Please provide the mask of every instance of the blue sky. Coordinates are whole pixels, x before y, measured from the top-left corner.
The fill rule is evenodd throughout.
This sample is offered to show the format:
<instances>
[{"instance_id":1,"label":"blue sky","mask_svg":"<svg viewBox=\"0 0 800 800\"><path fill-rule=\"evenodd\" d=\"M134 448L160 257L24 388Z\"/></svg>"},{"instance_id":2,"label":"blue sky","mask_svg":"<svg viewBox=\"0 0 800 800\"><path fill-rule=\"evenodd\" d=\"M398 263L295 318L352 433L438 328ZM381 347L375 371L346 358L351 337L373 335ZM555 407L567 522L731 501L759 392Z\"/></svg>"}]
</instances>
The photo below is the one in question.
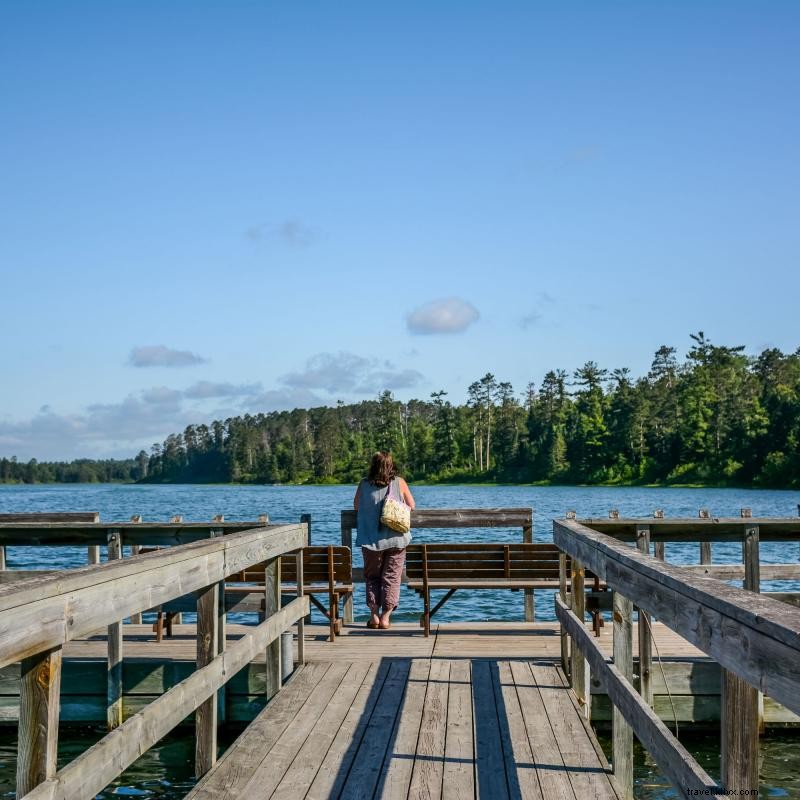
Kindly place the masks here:
<instances>
[{"instance_id":1,"label":"blue sky","mask_svg":"<svg viewBox=\"0 0 800 800\"><path fill-rule=\"evenodd\" d=\"M2 395L0 406L0 455L53 458L131 454L190 423L233 414L373 397L384 387L403 400L443 388L462 403L469 383L489 371L521 390L553 367L573 369L589 359L642 374L661 343L687 350L689 332L703 329L716 343L798 348L800 133L800 5L794 2L521 3L5 2L0 5L0 316Z\"/></svg>"}]
</instances>

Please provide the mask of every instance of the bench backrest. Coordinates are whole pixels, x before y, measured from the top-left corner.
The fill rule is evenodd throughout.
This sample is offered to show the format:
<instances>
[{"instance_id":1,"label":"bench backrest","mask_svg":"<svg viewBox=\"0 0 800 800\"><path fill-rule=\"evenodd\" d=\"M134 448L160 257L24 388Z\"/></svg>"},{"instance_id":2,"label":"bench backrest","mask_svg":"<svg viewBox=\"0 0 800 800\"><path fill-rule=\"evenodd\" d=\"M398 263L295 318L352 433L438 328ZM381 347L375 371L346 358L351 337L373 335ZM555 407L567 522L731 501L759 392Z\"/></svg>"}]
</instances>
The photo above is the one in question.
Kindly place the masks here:
<instances>
[{"instance_id":1,"label":"bench backrest","mask_svg":"<svg viewBox=\"0 0 800 800\"><path fill-rule=\"evenodd\" d=\"M423 575L423 550L427 561L427 575L429 579L448 579L475 578L496 579L500 578L537 579L559 581L559 549L552 543L449 543L444 544L412 544L407 547L406 572L410 579L421 579Z\"/></svg>"},{"instance_id":2,"label":"bench backrest","mask_svg":"<svg viewBox=\"0 0 800 800\"><path fill-rule=\"evenodd\" d=\"M303 548L303 584L329 583L329 563L333 564L333 581L338 584L352 584L352 563L350 547L318 545ZM265 565L261 563L227 577L225 582L265 583ZM296 568L296 551L281 556L281 582L296 583L297 579Z\"/></svg>"}]
</instances>

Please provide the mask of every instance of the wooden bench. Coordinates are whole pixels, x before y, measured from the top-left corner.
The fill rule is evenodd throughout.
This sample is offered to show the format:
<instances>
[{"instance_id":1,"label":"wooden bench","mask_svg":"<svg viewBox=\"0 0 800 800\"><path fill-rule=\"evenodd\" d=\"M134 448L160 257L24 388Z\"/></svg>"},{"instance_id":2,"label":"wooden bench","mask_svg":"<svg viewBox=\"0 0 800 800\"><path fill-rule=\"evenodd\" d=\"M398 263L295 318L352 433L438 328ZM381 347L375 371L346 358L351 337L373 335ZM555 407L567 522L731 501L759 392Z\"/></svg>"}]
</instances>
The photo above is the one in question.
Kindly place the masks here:
<instances>
[{"instance_id":1,"label":"wooden bench","mask_svg":"<svg viewBox=\"0 0 800 800\"><path fill-rule=\"evenodd\" d=\"M353 594L352 558L350 548L342 546L322 545L303 547L303 593L308 595L310 600L329 620L331 643L341 630L342 621L339 612L339 600ZM252 594L260 589L262 596L265 582L265 565L261 563L226 578L226 606L230 597L235 598ZM288 553L281 556L281 592L296 594L297 588L296 553ZM327 609L316 595L327 594Z\"/></svg>"},{"instance_id":2,"label":"wooden bench","mask_svg":"<svg viewBox=\"0 0 800 800\"><path fill-rule=\"evenodd\" d=\"M527 589L559 589L559 549L552 543L448 543L444 544L412 544L407 547L406 563L407 585L422 597L425 609L420 621L427 637L430 633L430 618L460 589L509 589L515 591ZM445 590L445 595L431 608L430 594L432 590ZM603 622L599 612L593 615L595 632ZM602 588L595 576L586 576L594 579L596 592Z\"/></svg>"}]
</instances>

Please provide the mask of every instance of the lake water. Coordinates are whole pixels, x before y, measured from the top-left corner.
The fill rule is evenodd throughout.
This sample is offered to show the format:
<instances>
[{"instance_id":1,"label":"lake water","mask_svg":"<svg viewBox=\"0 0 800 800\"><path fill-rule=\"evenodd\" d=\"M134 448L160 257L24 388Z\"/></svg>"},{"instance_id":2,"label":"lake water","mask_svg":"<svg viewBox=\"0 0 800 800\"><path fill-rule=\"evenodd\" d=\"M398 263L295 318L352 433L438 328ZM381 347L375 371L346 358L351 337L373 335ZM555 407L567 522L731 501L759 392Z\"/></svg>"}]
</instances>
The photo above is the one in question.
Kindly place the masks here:
<instances>
[{"instance_id":1,"label":"lake water","mask_svg":"<svg viewBox=\"0 0 800 800\"><path fill-rule=\"evenodd\" d=\"M340 510L351 507L354 486L181 486L81 485L0 486L0 513L30 511L100 511L102 521L123 521L138 513L147 521L164 521L179 513L188 521L210 521L215 514L224 514L227 520L254 520L266 512L272 521L296 522L304 512L312 515L312 542L319 544L340 542ZM759 490L578 487L464 486L412 486L418 507L533 507L535 541L550 541L553 519L575 509L580 517L606 517L610 509L619 509L621 516L648 516L659 507L667 517L696 517L700 508L708 508L713 516L738 516L741 507L751 508L754 516L797 516L800 492ZM193 782L193 738L178 731L151 749L98 797L107 798L121 795L181 799ZM772 735L761 741L762 797L800 798L800 737ZM522 598L518 593L458 592L436 617L442 621L522 620ZM86 563L86 548L31 548L8 548L9 568L78 567ZM678 797L646 754L637 747L636 796L651 799ZM414 534L416 541L520 541L521 531L502 529L480 530L425 530ZM0 796L13 797L16 744L13 733L0 731ZM718 736L681 736L684 743L711 775L718 777ZM88 729L81 733L72 730L61 740L60 761L72 759L101 736L101 731ZM783 544L765 543L761 546L762 563L800 562L800 543ZM668 544L666 550L668 561L697 562L698 545ZM396 619L415 620L422 609L417 598L404 590ZM713 544L713 560L718 563L741 561L741 545ZM554 619L552 593L537 592L537 619ZM763 589L800 590L800 583L762 584ZM357 620L365 617L362 599L356 597ZM354 563L360 564L360 553L354 552Z\"/></svg>"}]
</instances>

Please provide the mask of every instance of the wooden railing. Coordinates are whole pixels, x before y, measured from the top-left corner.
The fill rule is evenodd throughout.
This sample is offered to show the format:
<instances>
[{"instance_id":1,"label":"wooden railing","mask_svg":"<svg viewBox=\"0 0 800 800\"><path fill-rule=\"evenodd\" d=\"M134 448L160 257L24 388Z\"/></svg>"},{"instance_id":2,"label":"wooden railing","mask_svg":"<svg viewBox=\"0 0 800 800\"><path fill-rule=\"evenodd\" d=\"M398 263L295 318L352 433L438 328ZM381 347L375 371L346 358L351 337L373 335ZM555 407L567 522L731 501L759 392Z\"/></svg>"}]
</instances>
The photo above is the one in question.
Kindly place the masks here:
<instances>
[{"instance_id":1,"label":"wooden railing","mask_svg":"<svg viewBox=\"0 0 800 800\"><path fill-rule=\"evenodd\" d=\"M298 580L298 598L280 608L280 556L306 545L308 530L304 523L257 528L97 565L83 567L0 587L0 667L21 661L20 705L17 797L74 800L93 797L142 754L189 715L195 711L197 776L206 773L216 761L217 692L259 653L266 653L266 693L269 698L279 690L281 681L280 634L296 622L300 627L298 642L301 663L303 656L302 620L309 612L308 598L302 595L302 580ZM189 593L197 593L197 670L125 722L121 721L121 629L118 634L120 650L109 650L109 721L114 731L59 771L56 767L62 651L65 643L106 627L113 631L122 619ZM266 561L266 620L231 646L226 648L221 588L226 576ZM297 569L302 576L302 559L299 552Z\"/></svg>"},{"instance_id":2,"label":"wooden railing","mask_svg":"<svg viewBox=\"0 0 800 800\"><path fill-rule=\"evenodd\" d=\"M796 713L800 712L800 609L758 595L758 538L781 541L797 538L798 520L762 520L746 518L734 520L680 520L592 521L592 527L572 519L554 520L554 541L565 557L570 556L570 594L566 594L566 575L555 607L565 641L570 640L569 671L574 691L588 712L588 668L603 685L613 704L613 765L627 797L632 797L632 737L634 733L680 792L716 793L720 789L651 709L652 697L644 680L638 693L633 685L632 612L635 603L647 631L639 637L650 641L649 620L654 617L714 659L723 667L721 741L723 789L751 792L758 787L758 689ZM732 534L743 539L745 589L734 587L687 567L674 565L649 555L649 541L693 541L700 534L708 541L729 541ZM584 623L584 575L587 568L604 580L613 591L613 663L609 663ZM613 537L594 528L612 528ZM634 549L620 539L638 543Z\"/></svg>"},{"instance_id":3,"label":"wooden railing","mask_svg":"<svg viewBox=\"0 0 800 800\"><path fill-rule=\"evenodd\" d=\"M415 510L411 512L411 529L485 528L521 528L523 543L533 543L533 508L463 508L461 509L431 509ZM357 515L353 509L346 509L341 511L341 544L353 550L353 531L357 526ZM524 592L525 616L526 621L535 622L535 603L533 590L527 588ZM351 594L344 602L343 619L345 623L353 623L353 598ZM363 582L363 569L353 568L353 581Z\"/></svg>"}]
</instances>

